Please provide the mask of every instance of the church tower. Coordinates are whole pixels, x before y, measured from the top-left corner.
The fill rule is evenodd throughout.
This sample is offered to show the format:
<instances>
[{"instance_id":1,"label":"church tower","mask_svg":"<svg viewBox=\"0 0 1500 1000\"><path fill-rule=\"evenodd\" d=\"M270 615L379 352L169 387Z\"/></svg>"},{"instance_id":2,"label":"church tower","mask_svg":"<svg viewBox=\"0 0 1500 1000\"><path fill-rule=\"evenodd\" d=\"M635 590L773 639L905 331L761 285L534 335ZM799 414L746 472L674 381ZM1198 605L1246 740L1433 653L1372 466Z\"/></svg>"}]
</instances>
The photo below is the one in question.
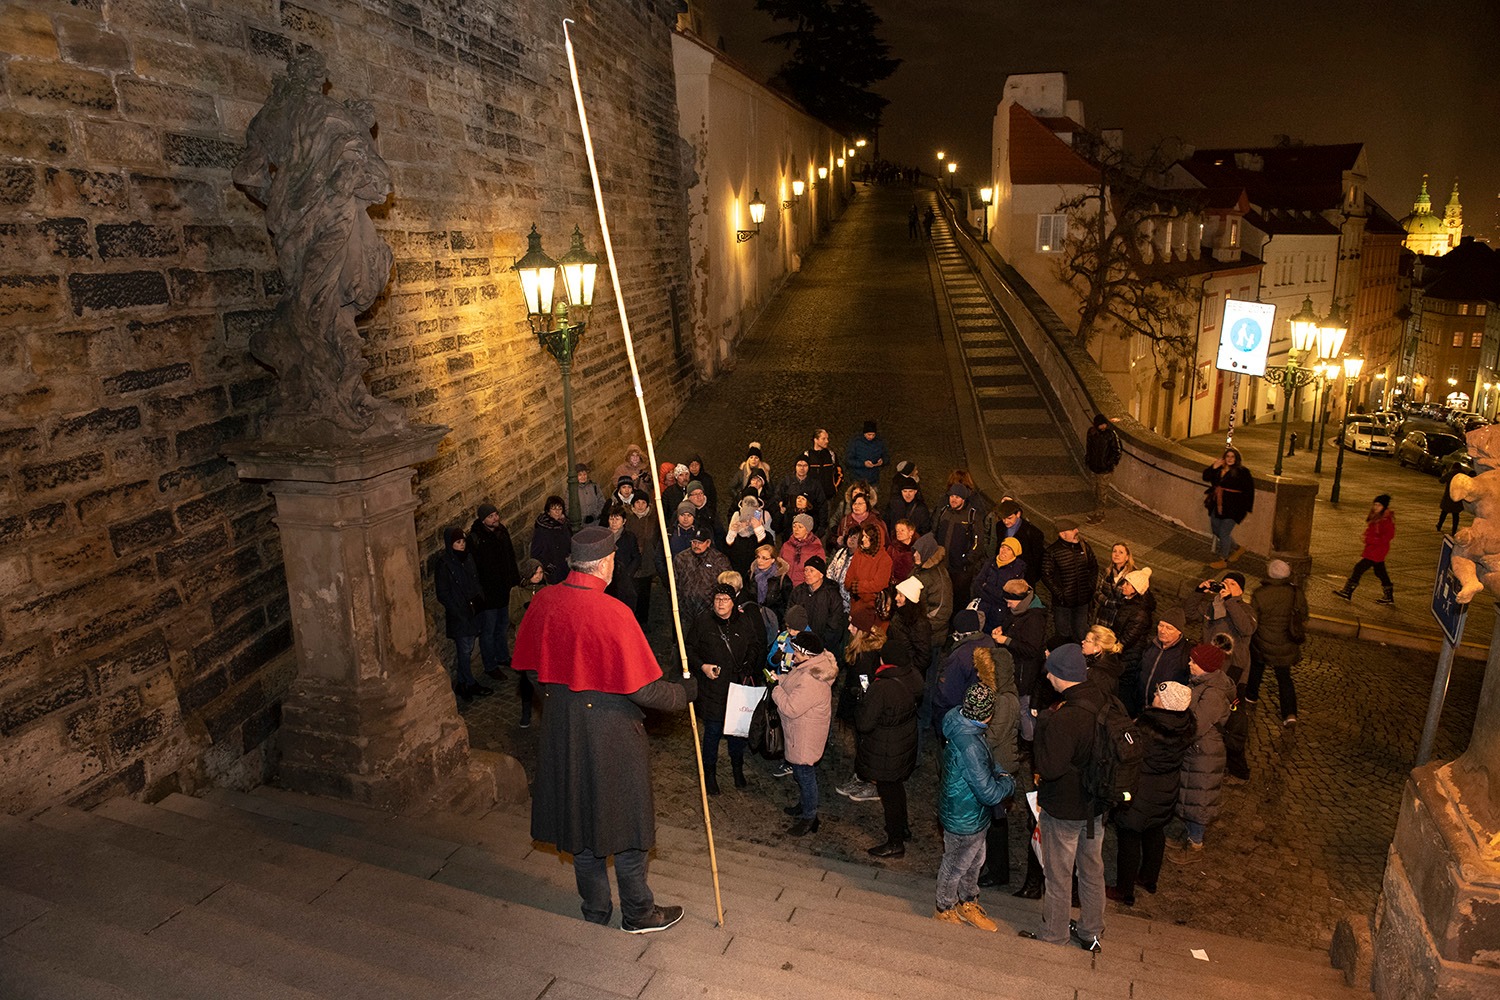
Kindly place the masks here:
<instances>
[{"instance_id":1,"label":"church tower","mask_svg":"<svg viewBox=\"0 0 1500 1000\"><path fill-rule=\"evenodd\" d=\"M1427 186L1428 176L1424 174L1419 195L1413 206L1413 212L1400 222L1407 235L1404 245L1414 253L1430 256L1441 256L1457 245L1458 237L1450 234L1446 218L1440 218L1432 212L1431 198ZM1447 209L1448 217L1457 218L1457 232L1461 232L1461 217L1456 189Z\"/></svg>"},{"instance_id":2,"label":"church tower","mask_svg":"<svg viewBox=\"0 0 1500 1000\"><path fill-rule=\"evenodd\" d=\"M1448 245L1449 249L1457 248L1461 240L1463 228L1461 203L1460 205L1458 183L1455 178L1453 189L1445 209L1443 224L1444 230L1448 237Z\"/></svg>"}]
</instances>

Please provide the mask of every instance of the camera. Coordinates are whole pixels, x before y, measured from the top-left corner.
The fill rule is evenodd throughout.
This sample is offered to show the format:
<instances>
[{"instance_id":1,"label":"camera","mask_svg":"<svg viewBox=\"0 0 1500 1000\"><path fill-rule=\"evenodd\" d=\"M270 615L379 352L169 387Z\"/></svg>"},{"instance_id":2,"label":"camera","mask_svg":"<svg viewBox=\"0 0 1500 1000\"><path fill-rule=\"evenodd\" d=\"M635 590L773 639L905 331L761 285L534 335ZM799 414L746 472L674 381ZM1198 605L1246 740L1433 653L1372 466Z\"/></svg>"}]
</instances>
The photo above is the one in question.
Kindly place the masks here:
<instances>
[{"instance_id":1,"label":"camera","mask_svg":"<svg viewBox=\"0 0 1500 1000\"><path fill-rule=\"evenodd\" d=\"M1216 594L1223 592L1225 586L1223 582L1219 581L1210 581L1203 588L1207 593Z\"/></svg>"}]
</instances>

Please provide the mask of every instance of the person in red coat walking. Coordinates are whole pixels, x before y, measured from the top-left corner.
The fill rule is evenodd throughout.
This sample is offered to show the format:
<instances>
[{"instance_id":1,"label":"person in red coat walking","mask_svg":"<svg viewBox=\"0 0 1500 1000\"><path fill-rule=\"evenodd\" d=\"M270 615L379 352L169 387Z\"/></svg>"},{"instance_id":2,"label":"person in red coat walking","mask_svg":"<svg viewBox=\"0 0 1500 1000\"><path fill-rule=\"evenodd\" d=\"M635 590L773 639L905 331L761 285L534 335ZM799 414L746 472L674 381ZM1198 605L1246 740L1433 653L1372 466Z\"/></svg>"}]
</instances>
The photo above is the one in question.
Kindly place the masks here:
<instances>
[{"instance_id":1,"label":"person in red coat walking","mask_svg":"<svg viewBox=\"0 0 1500 1000\"><path fill-rule=\"evenodd\" d=\"M1393 585L1385 567L1385 561L1395 534L1394 517L1390 510L1391 498L1387 493L1375 497L1367 516L1362 557L1354 567L1344 586L1332 592L1347 601L1352 599L1353 593L1364 573L1371 568L1383 587L1383 596L1375 600L1377 604L1390 605L1394 603Z\"/></svg>"}]
</instances>

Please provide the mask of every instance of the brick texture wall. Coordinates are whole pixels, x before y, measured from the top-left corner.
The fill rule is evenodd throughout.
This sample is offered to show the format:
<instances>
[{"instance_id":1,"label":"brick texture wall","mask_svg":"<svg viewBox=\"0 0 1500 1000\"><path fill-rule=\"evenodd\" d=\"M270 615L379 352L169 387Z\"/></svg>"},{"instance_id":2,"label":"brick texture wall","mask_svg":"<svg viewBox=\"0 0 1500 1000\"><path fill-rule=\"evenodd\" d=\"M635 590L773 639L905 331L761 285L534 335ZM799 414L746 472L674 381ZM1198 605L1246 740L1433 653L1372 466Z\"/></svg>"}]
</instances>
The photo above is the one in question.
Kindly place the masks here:
<instances>
[{"instance_id":1,"label":"brick texture wall","mask_svg":"<svg viewBox=\"0 0 1500 1000\"><path fill-rule=\"evenodd\" d=\"M377 108L379 148L394 171L394 197L374 215L397 260L386 294L361 318L374 393L402 402L416 421L453 427L438 457L419 471L418 539L435 553L443 524L470 521L479 502L493 501L523 542L542 498L563 485L564 446L557 368L528 332L510 265L534 220L557 257L576 223L596 252L602 249L562 44L562 16L578 18L574 33L622 278L653 419L662 430L675 414L704 348L679 310L687 257L670 42L672 0L527 0L28 0L0 5L0 809L13 813L122 793L149 795L206 781L258 781L293 664L287 595L271 499L260 485L240 484L220 447L255 431L271 380L245 348L283 289L260 209L229 183L247 125L295 47L313 45L328 57L332 97L369 98ZM610 470L639 433L612 293L601 269L599 305L574 369L579 455Z\"/></svg>"}]
</instances>

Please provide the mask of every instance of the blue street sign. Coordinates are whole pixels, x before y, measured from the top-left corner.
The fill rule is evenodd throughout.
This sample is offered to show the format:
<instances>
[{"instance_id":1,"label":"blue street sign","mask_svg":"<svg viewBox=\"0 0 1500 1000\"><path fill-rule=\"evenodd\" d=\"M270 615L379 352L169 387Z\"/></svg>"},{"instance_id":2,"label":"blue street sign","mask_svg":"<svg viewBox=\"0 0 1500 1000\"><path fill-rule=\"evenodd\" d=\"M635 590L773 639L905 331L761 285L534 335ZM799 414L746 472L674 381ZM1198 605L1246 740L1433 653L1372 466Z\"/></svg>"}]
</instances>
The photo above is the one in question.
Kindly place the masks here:
<instances>
[{"instance_id":1,"label":"blue street sign","mask_svg":"<svg viewBox=\"0 0 1500 1000\"><path fill-rule=\"evenodd\" d=\"M1456 646L1462 633L1464 619L1469 604L1458 602L1457 596L1461 587L1451 571L1451 566L1454 544L1452 536L1444 536L1438 562L1432 602L1432 613L1442 628L1450 644Z\"/></svg>"},{"instance_id":2,"label":"blue street sign","mask_svg":"<svg viewBox=\"0 0 1500 1000\"><path fill-rule=\"evenodd\" d=\"M1273 304L1230 299L1226 299L1221 326L1221 336L1216 367L1221 370L1257 376L1264 376L1276 309Z\"/></svg>"}]
</instances>

